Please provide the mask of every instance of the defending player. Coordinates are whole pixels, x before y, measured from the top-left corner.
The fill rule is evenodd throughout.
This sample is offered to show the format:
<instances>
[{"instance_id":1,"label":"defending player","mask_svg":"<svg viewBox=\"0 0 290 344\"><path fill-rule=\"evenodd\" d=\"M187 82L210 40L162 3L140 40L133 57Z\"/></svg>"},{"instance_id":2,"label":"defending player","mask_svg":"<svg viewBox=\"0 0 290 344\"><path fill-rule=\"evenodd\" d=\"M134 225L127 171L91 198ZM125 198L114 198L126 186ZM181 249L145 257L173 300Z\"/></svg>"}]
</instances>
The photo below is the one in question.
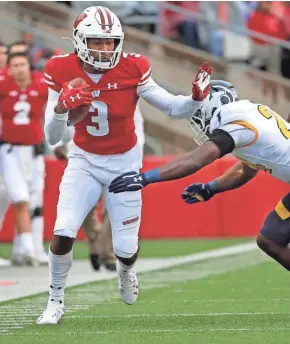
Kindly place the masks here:
<instances>
[{"instance_id":1,"label":"defending player","mask_svg":"<svg viewBox=\"0 0 290 344\"><path fill-rule=\"evenodd\" d=\"M201 146L191 152L185 154L159 168L140 174L133 172L127 173L115 179L110 186L109 191L117 193L127 191L134 191L139 190L151 183L177 179L193 174L205 166L229 153L234 154L240 161L217 179L207 184L195 183L186 188L182 195L185 202L191 204L209 200L216 194L240 187L256 176L260 169L290 184L290 124L267 106L254 103L248 100L240 100L232 85L223 81L212 81L210 94L203 108L195 113L190 122L195 136L195 141ZM265 252L281 264L285 268L290 272L290 251L288 247L290 240L290 193L288 193L268 215L257 238L257 244Z\"/></svg>"}]
</instances>

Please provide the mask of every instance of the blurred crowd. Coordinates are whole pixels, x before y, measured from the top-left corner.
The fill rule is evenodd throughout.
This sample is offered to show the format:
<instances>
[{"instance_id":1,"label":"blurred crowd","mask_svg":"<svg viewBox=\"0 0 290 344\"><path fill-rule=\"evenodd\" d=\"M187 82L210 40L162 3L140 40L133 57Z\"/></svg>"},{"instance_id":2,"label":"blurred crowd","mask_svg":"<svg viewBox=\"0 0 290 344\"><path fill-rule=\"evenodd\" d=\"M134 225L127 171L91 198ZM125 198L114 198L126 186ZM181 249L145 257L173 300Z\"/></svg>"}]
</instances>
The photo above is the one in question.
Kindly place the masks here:
<instances>
[{"instance_id":1,"label":"blurred crowd","mask_svg":"<svg viewBox=\"0 0 290 344\"><path fill-rule=\"evenodd\" d=\"M260 70L274 72L280 72L285 78L290 78L290 49L276 47L273 53L273 45L267 41L259 38L247 35L245 31L248 30L290 43L290 1L165 1L161 3L157 1L132 1L128 2L120 1L106 1L107 5L123 20L130 18L130 24L138 28L146 29L152 33L158 33L172 40L183 43L197 49L201 49L219 57L226 57L226 50L227 32L240 33L249 37L249 53L241 54L241 56L248 55L243 61ZM77 12L81 12L86 7L93 5L98 5L98 1L74 1L61 3L70 7ZM166 7L172 5L179 7L180 12ZM132 16L137 16L143 25L138 25L138 18L132 23ZM234 44L236 39L232 39L229 44ZM144 25L148 17L148 25ZM217 28L217 22L222 26ZM244 48L237 46L237 50ZM192 13L192 17L187 14Z\"/></svg>"},{"instance_id":2,"label":"blurred crowd","mask_svg":"<svg viewBox=\"0 0 290 344\"><path fill-rule=\"evenodd\" d=\"M21 32L21 39L17 41L11 43L7 45L2 41L0 39L0 71L3 71L5 68L8 55L19 52L23 52L27 53L30 57L32 65L34 70L43 71L46 61L51 57L59 54L63 54L63 51L60 49L52 49L43 45L42 41L37 38L30 32Z\"/></svg>"},{"instance_id":3,"label":"blurred crowd","mask_svg":"<svg viewBox=\"0 0 290 344\"><path fill-rule=\"evenodd\" d=\"M186 10L189 13L195 14L201 16L197 19L168 9L163 9L161 13L162 19L162 34L168 38L180 41L194 48L205 50L216 56L223 57L224 53L225 30L222 28L217 28L213 23L218 22L223 25L231 27L232 32L243 32L248 30L274 38L282 40L286 42L290 40L290 2L286 1L197 1L170 1L169 4L174 5ZM271 62L272 44L262 39L251 37L251 54L247 62L253 66L264 71L271 70L270 66ZM283 77L290 78L290 49L282 48L279 68Z\"/></svg>"}]
</instances>

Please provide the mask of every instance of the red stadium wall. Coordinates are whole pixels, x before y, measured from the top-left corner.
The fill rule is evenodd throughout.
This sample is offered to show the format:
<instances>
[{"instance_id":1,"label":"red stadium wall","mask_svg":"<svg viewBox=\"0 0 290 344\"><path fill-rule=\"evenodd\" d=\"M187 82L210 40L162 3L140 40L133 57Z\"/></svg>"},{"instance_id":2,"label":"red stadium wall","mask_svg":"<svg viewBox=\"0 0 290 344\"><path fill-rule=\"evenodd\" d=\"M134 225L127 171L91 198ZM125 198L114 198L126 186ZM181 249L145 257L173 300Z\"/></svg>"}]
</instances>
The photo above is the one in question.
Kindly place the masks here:
<instances>
[{"instance_id":1,"label":"red stadium wall","mask_svg":"<svg viewBox=\"0 0 290 344\"><path fill-rule=\"evenodd\" d=\"M210 202L201 204L187 205L182 201L180 196L184 188L192 182L208 182L221 174L237 161L233 158L224 158L209 166L192 176L177 181L154 184L143 190L143 203L142 224L139 236L147 239L158 238L215 237L253 236L257 234L267 213L271 210L282 196L289 191L289 186L261 171L256 178L240 189L215 196ZM44 202L45 232L45 240L51 239L56 214L56 207L58 196L58 188L65 166L64 162L48 159L46 163L46 184ZM0 234L0 241L12 241L14 224L11 209L9 209ZM147 157L144 162L144 170L152 169L170 160L170 157ZM81 230L78 236L81 240L84 236Z\"/></svg>"}]
</instances>

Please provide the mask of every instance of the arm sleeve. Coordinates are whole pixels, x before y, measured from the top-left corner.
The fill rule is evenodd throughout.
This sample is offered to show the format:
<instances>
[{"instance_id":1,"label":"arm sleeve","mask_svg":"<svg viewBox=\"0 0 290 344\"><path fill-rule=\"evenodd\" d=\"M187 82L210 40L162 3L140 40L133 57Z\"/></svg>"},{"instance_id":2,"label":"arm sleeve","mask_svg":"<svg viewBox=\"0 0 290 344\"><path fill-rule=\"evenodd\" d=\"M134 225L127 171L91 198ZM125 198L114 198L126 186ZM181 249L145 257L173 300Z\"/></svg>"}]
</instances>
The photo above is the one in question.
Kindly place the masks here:
<instances>
[{"instance_id":1,"label":"arm sleeve","mask_svg":"<svg viewBox=\"0 0 290 344\"><path fill-rule=\"evenodd\" d=\"M234 149L235 147L235 143L231 135L227 132L223 130L219 129L215 129L212 134L211 139L210 137L209 141L214 143L219 149L221 154L220 153L220 158L227 154L231 153Z\"/></svg>"},{"instance_id":2,"label":"arm sleeve","mask_svg":"<svg viewBox=\"0 0 290 344\"><path fill-rule=\"evenodd\" d=\"M227 124L220 127L218 128L228 133L233 139L235 143L236 148L245 146L249 145L255 141L256 137L255 138L256 135L254 131L246 127L242 126L238 124Z\"/></svg>"},{"instance_id":3,"label":"arm sleeve","mask_svg":"<svg viewBox=\"0 0 290 344\"><path fill-rule=\"evenodd\" d=\"M65 145L70 145L72 141L74 133L74 127L72 126L66 126L62 138L59 142L54 145L50 145L51 150L55 151L53 150L56 148Z\"/></svg>"},{"instance_id":4,"label":"arm sleeve","mask_svg":"<svg viewBox=\"0 0 290 344\"><path fill-rule=\"evenodd\" d=\"M134 116L135 132L137 136L138 143L143 147L145 142L144 124L144 120L142 115L138 103L137 105Z\"/></svg>"},{"instance_id":5,"label":"arm sleeve","mask_svg":"<svg viewBox=\"0 0 290 344\"><path fill-rule=\"evenodd\" d=\"M236 124L227 124L217 129L213 130L212 135L209 141L215 143L219 148L221 152L221 157L232 152L236 148L237 148L249 145L254 142L255 142L256 138L255 133L250 129L241 126Z\"/></svg>"},{"instance_id":6,"label":"arm sleeve","mask_svg":"<svg viewBox=\"0 0 290 344\"><path fill-rule=\"evenodd\" d=\"M150 77L146 83L142 85L138 86L137 91L138 96L143 98L147 102L155 107L160 110L167 115L172 117L178 119L190 118L202 105L203 101L198 102L193 100L191 96L184 96L180 95L176 96L171 94L161 87Z\"/></svg>"},{"instance_id":7,"label":"arm sleeve","mask_svg":"<svg viewBox=\"0 0 290 344\"><path fill-rule=\"evenodd\" d=\"M67 127L68 113L58 114L55 113L54 109L57 104L58 100L59 93L49 87L48 95L48 99L46 108L45 113L45 121L44 130L45 136L47 140L50 145L54 145L60 141L63 137L65 133Z\"/></svg>"}]
</instances>

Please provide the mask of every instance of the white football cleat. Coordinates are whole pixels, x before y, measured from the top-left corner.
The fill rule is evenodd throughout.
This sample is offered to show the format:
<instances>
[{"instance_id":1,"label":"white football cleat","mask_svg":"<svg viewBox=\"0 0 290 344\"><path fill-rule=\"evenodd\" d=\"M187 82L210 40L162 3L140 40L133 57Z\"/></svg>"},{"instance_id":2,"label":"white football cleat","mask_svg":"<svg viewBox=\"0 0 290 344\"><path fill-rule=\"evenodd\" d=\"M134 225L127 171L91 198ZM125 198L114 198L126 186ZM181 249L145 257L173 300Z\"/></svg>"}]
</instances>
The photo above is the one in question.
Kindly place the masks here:
<instances>
[{"instance_id":1,"label":"white football cleat","mask_svg":"<svg viewBox=\"0 0 290 344\"><path fill-rule=\"evenodd\" d=\"M36 257L40 265L48 265L48 254L44 251L42 252L36 252Z\"/></svg>"},{"instance_id":2,"label":"white football cleat","mask_svg":"<svg viewBox=\"0 0 290 344\"><path fill-rule=\"evenodd\" d=\"M39 266L39 262L35 254L31 252L26 252L28 253L23 254L23 257L24 265L35 267L38 267Z\"/></svg>"},{"instance_id":3,"label":"white football cleat","mask_svg":"<svg viewBox=\"0 0 290 344\"><path fill-rule=\"evenodd\" d=\"M119 261L117 259L117 269L119 281L119 286L120 294L124 302L129 305L133 304L136 302L138 295L138 281L136 273L135 268L131 268L126 270L120 267Z\"/></svg>"},{"instance_id":4,"label":"white football cleat","mask_svg":"<svg viewBox=\"0 0 290 344\"><path fill-rule=\"evenodd\" d=\"M23 266L24 264L23 257L22 259L23 255L21 254L13 253L11 260L12 265L19 266Z\"/></svg>"},{"instance_id":5,"label":"white football cleat","mask_svg":"<svg viewBox=\"0 0 290 344\"><path fill-rule=\"evenodd\" d=\"M61 304L53 302L48 302L47 306L45 310L39 318L37 319L36 324L41 325L49 324L54 325L58 324L64 313L64 308L63 304Z\"/></svg>"},{"instance_id":6,"label":"white football cleat","mask_svg":"<svg viewBox=\"0 0 290 344\"><path fill-rule=\"evenodd\" d=\"M28 266L37 267L39 266L39 262L37 258L33 252L28 252L26 253L17 254L15 253L13 254L11 260L12 265L21 266Z\"/></svg>"}]
</instances>

